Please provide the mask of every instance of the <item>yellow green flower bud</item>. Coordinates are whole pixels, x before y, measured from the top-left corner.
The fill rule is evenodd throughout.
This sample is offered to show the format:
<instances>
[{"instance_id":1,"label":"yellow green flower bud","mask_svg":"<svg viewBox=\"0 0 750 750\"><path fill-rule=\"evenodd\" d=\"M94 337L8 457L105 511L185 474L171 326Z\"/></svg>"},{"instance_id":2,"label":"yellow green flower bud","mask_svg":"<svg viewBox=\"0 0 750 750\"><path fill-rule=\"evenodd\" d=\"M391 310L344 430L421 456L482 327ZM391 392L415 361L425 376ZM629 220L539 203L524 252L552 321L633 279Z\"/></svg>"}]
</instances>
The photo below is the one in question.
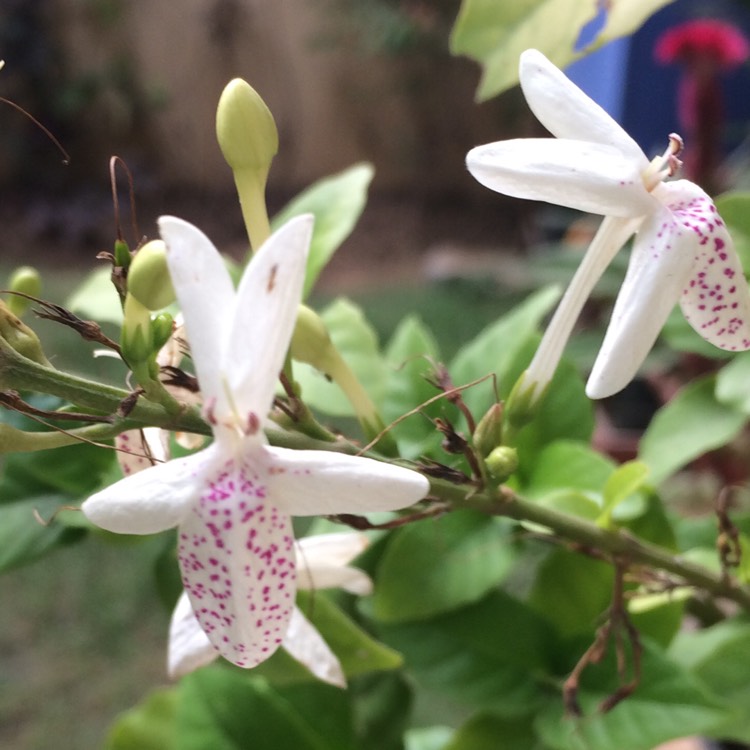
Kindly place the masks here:
<instances>
[{"instance_id":1,"label":"yellow green flower bud","mask_svg":"<svg viewBox=\"0 0 750 750\"><path fill-rule=\"evenodd\" d=\"M290 346L292 359L309 364L320 372L330 375L330 371L335 365L335 349L327 329L324 323L317 313L306 305L299 305L297 319Z\"/></svg>"},{"instance_id":2,"label":"yellow green flower bud","mask_svg":"<svg viewBox=\"0 0 750 750\"><path fill-rule=\"evenodd\" d=\"M496 447L502 444L503 410L503 405L500 403L494 403L481 419L475 430L473 437L473 445L481 456L486 456Z\"/></svg>"},{"instance_id":3,"label":"yellow green flower bud","mask_svg":"<svg viewBox=\"0 0 750 750\"><path fill-rule=\"evenodd\" d=\"M132 260L128 274L128 292L149 310L160 310L175 301L175 295L166 260L166 244L160 240L152 240L141 247Z\"/></svg>"},{"instance_id":4,"label":"yellow green flower bud","mask_svg":"<svg viewBox=\"0 0 750 750\"><path fill-rule=\"evenodd\" d=\"M216 117L217 138L225 160L234 171L250 169L267 173L272 160L278 149L278 134L273 116L260 95L244 80L237 78L228 83L219 100Z\"/></svg>"},{"instance_id":5,"label":"yellow green flower bud","mask_svg":"<svg viewBox=\"0 0 750 750\"><path fill-rule=\"evenodd\" d=\"M519 464L517 452L515 448L508 446L500 446L492 450L485 460L486 467L491 477L498 482L506 481L517 469Z\"/></svg>"},{"instance_id":6,"label":"yellow green flower bud","mask_svg":"<svg viewBox=\"0 0 750 750\"><path fill-rule=\"evenodd\" d=\"M39 340L35 332L21 321L1 299L0 301L0 336L6 341L8 345L25 358L51 368L51 365L44 354Z\"/></svg>"},{"instance_id":7,"label":"yellow green flower bud","mask_svg":"<svg viewBox=\"0 0 750 750\"><path fill-rule=\"evenodd\" d=\"M35 297L40 297L42 287L40 274L35 268L28 266L21 266L14 271L9 280L9 289L14 292L20 292ZM8 301L8 306L15 315L21 316L30 307L31 301L21 296L12 295Z\"/></svg>"}]
</instances>

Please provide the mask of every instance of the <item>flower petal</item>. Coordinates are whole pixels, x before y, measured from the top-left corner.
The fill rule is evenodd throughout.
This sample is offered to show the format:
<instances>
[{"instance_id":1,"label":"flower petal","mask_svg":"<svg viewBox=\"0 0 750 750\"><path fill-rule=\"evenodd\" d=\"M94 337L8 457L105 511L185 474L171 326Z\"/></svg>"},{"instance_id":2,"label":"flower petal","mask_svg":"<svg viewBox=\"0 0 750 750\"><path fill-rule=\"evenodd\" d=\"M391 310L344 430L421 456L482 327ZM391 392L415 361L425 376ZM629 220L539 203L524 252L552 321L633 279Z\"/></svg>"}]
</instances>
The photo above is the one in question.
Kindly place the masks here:
<instances>
[{"instance_id":1,"label":"flower petal","mask_svg":"<svg viewBox=\"0 0 750 750\"><path fill-rule=\"evenodd\" d=\"M318 566L314 568L305 565L304 558L300 565L298 561L297 577L298 587L305 590L320 590L338 588L359 596L365 596L372 593L373 587L372 581L366 573L356 568L348 566Z\"/></svg>"},{"instance_id":2,"label":"flower petal","mask_svg":"<svg viewBox=\"0 0 750 750\"><path fill-rule=\"evenodd\" d=\"M177 602L170 623L168 653L168 673L171 678L175 679L185 675L209 663L217 658L219 653L202 630L192 608L187 594L183 592Z\"/></svg>"},{"instance_id":3,"label":"flower petal","mask_svg":"<svg viewBox=\"0 0 750 750\"><path fill-rule=\"evenodd\" d=\"M167 246L167 260L173 284L182 312L195 369L206 405L210 405L219 419L230 412L219 363L223 361L230 322L234 313L235 292L223 259L206 235L190 223L174 217L162 216L158 222L161 235Z\"/></svg>"},{"instance_id":4,"label":"flower petal","mask_svg":"<svg viewBox=\"0 0 750 750\"><path fill-rule=\"evenodd\" d=\"M697 241L692 272L682 294L680 302L684 316L695 330L707 341L724 350L737 351L750 349L750 294L739 257L735 251L732 239L709 196L697 186L684 180L662 185L661 194L667 197L675 218L696 235Z\"/></svg>"},{"instance_id":5,"label":"flower petal","mask_svg":"<svg viewBox=\"0 0 750 750\"><path fill-rule=\"evenodd\" d=\"M287 352L302 295L307 255L312 234L313 215L303 215L292 219L273 234L262 246L248 265L238 288L235 315L231 325L224 369L234 400L234 404L242 419L253 413L262 422L270 408L277 380Z\"/></svg>"},{"instance_id":6,"label":"flower petal","mask_svg":"<svg viewBox=\"0 0 750 750\"><path fill-rule=\"evenodd\" d=\"M656 202L645 188L637 164L610 147L580 140L519 139L496 142L474 148L467 154L466 163L471 174L483 185L502 194L520 198L543 201L592 213L620 217L634 217L642 215L654 209Z\"/></svg>"},{"instance_id":7,"label":"flower petal","mask_svg":"<svg viewBox=\"0 0 750 750\"><path fill-rule=\"evenodd\" d=\"M101 528L117 533L138 534L152 534L177 526L189 512L198 491L198 483L210 467L215 455L213 445L194 455L169 461L132 474L91 496L80 507L88 519Z\"/></svg>"},{"instance_id":8,"label":"flower petal","mask_svg":"<svg viewBox=\"0 0 750 750\"><path fill-rule=\"evenodd\" d=\"M332 533L305 537L297 541L296 552L298 588L312 590L331 588L340 588L357 595L369 595L372 591L372 582L368 575L362 571L347 565L351 560L362 552L369 544L368 538L362 533Z\"/></svg>"},{"instance_id":9,"label":"flower petal","mask_svg":"<svg viewBox=\"0 0 750 750\"><path fill-rule=\"evenodd\" d=\"M521 54L519 67L520 83L528 104L539 121L556 137L566 139L586 140L614 148L633 163L633 168L640 172L648 166L648 161L640 147L610 115L571 81L538 50L530 49Z\"/></svg>"},{"instance_id":10,"label":"flower petal","mask_svg":"<svg viewBox=\"0 0 750 750\"><path fill-rule=\"evenodd\" d=\"M290 620L296 589L296 581L293 534L290 517L271 502L267 486L250 461L230 459L204 478L197 501L179 529L178 554L183 583L200 626L221 655L238 666L252 667L270 657L282 641Z\"/></svg>"},{"instance_id":11,"label":"flower petal","mask_svg":"<svg viewBox=\"0 0 750 750\"><path fill-rule=\"evenodd\" d=\"M652 347L666 320L681 294L692 268L698 241L696 234L675 217L666 206L646 218L636 236L626 276L617 298L607 331L587 384L586 393L590 398L603 398L618 392L631 381Z\"/></svg>"},{"instance_id":12,"label":"flower petal","mask_svg":"<svg viewBox=\"0 0 750 750\"><path fill-rule=\"evenodd\" d=\"M115 447L117 451L117 459L124 476L144 470L160 462L168 460L168 433L158 428L151 427L140 430L130 430L122 433L115 438Z\"/></svg>"},{"instance_id":13,"label":"flower petal","mask_svg":"<svg viewBox=\"0 0 750 750\"><path fill-rule=\"evenodd\" d=\"M295 606L293 610L288 629L283 641L283 648L296 660L303 665L317 678L332 685L342 688L346 688L346 680L340 662L330 649L318 631L304 616L299 609Z\"/></svg>"},{"instance_id":14,"label":"flower petal","mask_svg":"<svg viewBox=\"0 0 750 750\"><path fill-rule=\"evenodd\" d=\"M396 510L414 504L429 492L429 482L423 475L405 468L367 458L352 456L325 451L300 451L275 447L265 447L269 460L269 490L275 502L291 515L306 515L367 512Z\"/></svg>"}]
</instances>

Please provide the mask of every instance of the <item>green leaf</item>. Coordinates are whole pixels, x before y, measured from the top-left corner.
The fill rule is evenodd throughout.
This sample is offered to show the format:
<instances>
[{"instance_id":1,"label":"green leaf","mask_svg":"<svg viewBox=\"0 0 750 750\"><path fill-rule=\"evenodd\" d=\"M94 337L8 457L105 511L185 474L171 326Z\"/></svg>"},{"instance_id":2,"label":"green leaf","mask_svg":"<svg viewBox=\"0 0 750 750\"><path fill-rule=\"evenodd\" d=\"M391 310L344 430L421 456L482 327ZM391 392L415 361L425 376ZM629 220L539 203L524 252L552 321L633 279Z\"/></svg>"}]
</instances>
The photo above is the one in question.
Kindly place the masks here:
<instances>
[{"instance_id":1,"label":"green leaf","mask_svg":"<svg viewBox=\"0 0 750 750\"><path fill-rule=\"evenodd\" d=\"M564 549L556 549L549 554L539 567L528 603L543 617L547 618L552 626L564 637L593 632L599 623L602 614L611 602L613 574L611 566Z\"/></svg>"},{"instance_id":2,"label":"green leaf","mask_svg":"<svg viewBox=\"0 0 750 750\"><path fill-rule=\"evenodd\" d=\"M177 713L177 746L181 750L244 750L250 746L255 750L278 750L283 747L298 750L355 750L348 701L344 692L321 683L312 683L283 691L274 690L263 680L228 668L208 667L188 675L182 682L182 696Z\"/></svg>"},{"instance_id":3,"label":"green leaf","mask_svg":"<svg viewBox=\"0 0 750 750\"><path fill-rule=\"evenodd\" d=\"M545 745L557 750L651 750L659 744L678 737L711 733L729 714L690 673L673 662L652 644L644 642L641 681L635 692L607 713L600 713L598 705L617 689L617 666L611 649L603 664L591 666L584 672L579 697L584 717L577 721L565 716L561 699L551 700L538 716L534 726Z\"/></svg>"},{"instance_id":4,"label":"green leaf","mask_svg":"<svg viewBox=\"0 0 750 750\"><path fill-rule=\"evenodd\" d=\"M651 468L651 481L658 484L684 465L708 451L724 445L734 438L745 423L745 416L717 400L715 393L716 377L712 375L695 381L684 388L668 403L657 412L641 440L639 458Z\"/></svg>"},{"instance_id":5,"label":"green leaf","mask_svg":"<svg viewBox=\"0 0 750 750\"><path fill-rule=\"evenodd\" d=\"M445 744L453 734L452 730L447 727L437 726L430 727L422 727L409 730L406 734L405 750L444 750Z\"/></svg>"},{"instance_id":6,"label":"green leaf","mask_svg":"<svg viewBox=\"0 0 750 750\"><path fill-rule=\"evenodd\" d=\"M513 2L498 2L494 0L463 0L451 38L451 53L467 55L483 65L483 72L477 95L480 101L488 99L515 85L518 81L518 63L521 52L529 48L538 48L561 69L585 54L574 50L582 28L598 14L597 0L517 0ZM611 0L607 4L608 17L604 28L588 49L600 46L611 40L631 34L654 12L673 0Z\"/></svg>"},{"instance_id":7,"label":"green leaf","mask_svg":"<svg viewBox=\"0 0 750 750\"><path fill-rule=\"evenodd\" d=\"M750 192L733 192L718 196L715 200L715 204L730 233L736 249L741 259L743 268L750 268Z\"/></svg>"},{"instance_id":8,"label":"green leaf","mask_svg":"<svg viewBox=\"0 0 750 750\"><path fill-rule=\"evenodd\" d=\"M716 398L720 403L740 412L746 415L750 415L750 390L748 386L750 379L750 352L739 353L716 374Z\"/></svg>"},{"instance_id":9,"label":"green leaf","mask_svg":"<svg viewBox=\"0 0 750 750\"><path fill-rule=\"evenodd\" d=\"M319 631L340 662L345 675L349 678L378 671L394 670L400 667L403 661L401 655L374 639L347 615L323 592L298 591L297 604L308 619ZM273 656L255 669L254 673L264 677L277 686L292 685L316 680L308 670L293 658L283 649L279 649Z\"/></svg>"},{"instance_id":10,"label":"green leaf","mask_svg":"<svg viewBox=\"0 0 750 750\"><path fill-rule=\"evenodd\" d=\"M349 686L352 691L359 750L404 750L403 735L408 725L413 703L413 689L401 673L388 673L370 675L356 680Z\"/></svg>"},{"instance_id":11,"label":"green leaf","mask_svg":"<svg viewBox=\"0 0 750 750\"><path fill-rule=\"evenodd\" d=\"M545 746L539 741L534 730L531 716L524 717L519 719L510 719L490 711L484 711L476 714L467 722L457 730L454 736L442 750L545 750Z\"/></svg>"},{"instance_id":12,"label":"green leaf","mask_svg":"<svg viewBox=\"0 0 750 750\"><path fill-rule=\"evenodd\" d=\"M609 526L612 515L623 503L634 495L644 484L649 473L649 467L641 461L633 460L622 465L613 472L604 485L603 494L603 507L600 522ZM640 504L641 511L644 504Z\"/></svg>"},{"instance_id":13,"label":"green leaf","mask_svg":"<svg viewBox=\"0 0 750 750\"><path fill-rule=\"evenodd\" d=\"M58 495L40 495L21 501L0 505L0 572L30 563L60 545L80 538L85 532L54 522L44 525L37 520L36 513L44 519L50 519L57 510L65 503L66 497Z\"/></svg>"},{"instance_id":14,"label":"green leaf","mask_svg":"<svg viewBox=\"0 0 750 750\"><path fill-rule=\"evenodd\" d=\"M461 511L448 514L436 520L406 526L395 532L378 566L372 606L372 615L384 622L393 623L424 619L476 601L501 582L510 569L515 558L507 522L469 511Z\"/></svg>"},{"instance_id":15,"label":"green leaf","mask_svg":"<svg viewBox=\"0 0 750 750\"><path fill-rule=\"evenodd\" d=\"M539 679L544 681L555 647L554 633L545 621L520 601L501 591L494 591L478 603L447 614L416 623L381 626L383 639L403 653L409 671L422 687L450 695L454 699L475 708L485 706L495 708L505 716L523 716L533 710L541 696Z\"/></svg>"},{"instance_id":16,"label":"green leaf","mask_svg":"<svg viewBox=\"0 0 750 750\"><path fill-rule=\"evenodd\" d=\"M373 165L362 163L353 166L336 175L320 180L301 193L274 217L272 224L274 230L293 217L306 213L314 213L315 221L307 268L304 290L305 297L309 294L322 270L343 241L348 237L359 218L366 204L368 187L374 174Z\"/></svg>"},{"instance_id":17,"label":"green leaf","mask_svg":"<svg viewBox=\"0 0 750 750\"><path fill-rule=\"evenodd\" d=\"M137 706L119 716L108 734L103 750L178 750L175 739L176 729L175 719L180 693L179 687L172 687L153 691Z\"/></svg>"},{"instance_id":18,"label":"green leaf","mask_svg":"<svg viewBox=\"0 0 750 750\"><path fill-rule=\"evenodd\" d=\"M440 357L437 344L434 338L418 317L413 315L403 319L391 338L385 353L388 375L385 393L382 402L382 417L387 424L406 414L438 394L438 390L426 378L434 372L434 364ZM440 400L393 426L391 433L397 440L401 456L405 458L416 458L424 453L441 438L426 415L433 417L445 415L446 400Z\"/></svg>"},{"instance_id":19,"label":"green leaf","mask_svg":"<svg viewBox=\"0 0 750 750\"><path fill-rule=\"evenodd\" d=\"M560 296L558 287L547 287L529 296L525 301L485 329L474 339L459 350L448 369L455 385L464 385L494 372L502 397L507 396L515 381L510 375L518 355L523 349L529 338L535 334L543 318L551 309ZM463 398L473 413L482 415L494 401L492 380L488 380L463 392Z\"/></svg>"},{"instance_id":20,"label":"green leaf","mask_svg":"<svg viewBox=\"0 0 750 750\"><path fill-rule=\"evenodd\" d=\"M386 381L386 368L379 351L377 335L365 318L361 309L349 300L340 298L327 307L321 314L333 342L373 401L378 404L382 398ZM311 367L302 363L294 362L294 376L301 386L303 399L310 406L332 416L352 416L354 411L340 388Z\"/></svg>"},{"instance_id":21,"label":"green leaf","mask_svg":"<svg viewBox=\"0 0 750 750\"><path fill-rule=\"evenodd\" d=\"M750 742L750 718L746 709L750 702L750 683L747 676L747 655L750 651L750 623L744 615L699 631L682 631L677 635L669 649L669 654L682 666L702 680L733 714L732 718L717 731L710 733L715 737L729 738L745 743Z\"/></svg>"}]
</instances>

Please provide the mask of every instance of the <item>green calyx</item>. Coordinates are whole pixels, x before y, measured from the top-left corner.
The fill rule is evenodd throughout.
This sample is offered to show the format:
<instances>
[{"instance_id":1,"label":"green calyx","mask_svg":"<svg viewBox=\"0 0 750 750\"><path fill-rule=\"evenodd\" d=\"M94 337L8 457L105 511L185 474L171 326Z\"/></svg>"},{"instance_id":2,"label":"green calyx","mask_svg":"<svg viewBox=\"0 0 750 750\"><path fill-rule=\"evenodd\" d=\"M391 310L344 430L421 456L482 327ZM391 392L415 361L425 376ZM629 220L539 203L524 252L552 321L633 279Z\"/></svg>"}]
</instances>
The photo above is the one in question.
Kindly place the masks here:
<instances>
[{"instance_id":1,"label":"green calyx","mask_svg":"<svg viewBox=\"0 0 750 750\"><path fill-rule=\"evenodd\" d=\"M11 348L27 359L47 367L52 367L44 354L41 344L35 332L20 320L5 302L0 299L0 335Z\"/></svg>"}]
</instances>

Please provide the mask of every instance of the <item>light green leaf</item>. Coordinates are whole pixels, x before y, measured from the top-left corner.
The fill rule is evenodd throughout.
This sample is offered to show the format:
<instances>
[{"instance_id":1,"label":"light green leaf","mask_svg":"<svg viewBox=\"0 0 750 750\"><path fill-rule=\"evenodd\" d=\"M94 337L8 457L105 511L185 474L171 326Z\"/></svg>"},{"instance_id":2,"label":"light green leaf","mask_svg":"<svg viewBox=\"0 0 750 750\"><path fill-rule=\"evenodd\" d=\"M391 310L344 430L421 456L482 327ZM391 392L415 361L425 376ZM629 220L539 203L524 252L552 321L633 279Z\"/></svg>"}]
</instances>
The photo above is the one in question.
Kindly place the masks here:
<instances>
[{"instance_id":1,"label":"light green leaf","mask_svg":"<svg viewBox=\"0 0 750 750\"><path fill-rule=\"evenodd\" d=\"M274 217L272 224L274 230L293 217L305 213L314 213L315 221L307 268L304 290L305 297L310 293L320 273L334 253L351 232L365 207L368 187L374 174L372 165L364 163L355 165L336 175L320 180L301 193Z\"/></svg>"},{"instance_id":2,"label":"light green leaf","mask_svg":"<svg viewBox=\"0 0 750 750\"><path fill-rule=\"evenodd\" d=\"M727 444L739 432L746 420L745 415L718 401L715 394L716 376L708 376L686 386L667 404L657 412L641 440L639 458L651 468L651 482L658 484L684 465L706 452Z\"/></svg>"},{"instance_id":3,"label":"light green leaf","mask_svg":"<svg viewBox=\"0 0 750 750\"><path fill-rule=\"evenodd\" d=\"M529 338L535 334L543 318L551 309L560 296L559 287L547 287L529 296L525 301L485 329L474 339L459 350L448 369L455 385L463 385L495 372L502 397L507 396L516 380L509 376L518 355L523 349ZM475 414L483 414L494 400L492 380L488 380L463 392L464 401Z\"/></svg>"},{"instance_id":4,"label":"light green leaf","mask_svg":"<svg viewBox=\"0 0 750 750\"><path fill-rule=\"evenodd\" d=\"M436 520L407 526L395 532L377 568L375 592L372 601L372 614L383 622L394 623L425 619L476 601L501 582L510 569L515 558L506 522L469 511L460 511L448 514Z\"/></svg>"},{"instance_id":5,"label":"light green leaf","mask_svg":"<svg viewBox=\"0 0 750 750\"><path fill-rule=\"evenodd\" d=\"M730 232L736 250L740 256L743 268L750 269L750 192L731 192L718 196L715 200L716 207Z\"/></svg>"},{"instance_id":6,"label":"light green leaf","mask_svg":"<svg viewBox=\"0 0 750 750\"><path fill-rule=\"evenodd\" d=\"M739 353L716 374L716 399L722 404L741 412L746 415L750 415L750 389L748 385L750 381L750 352Z\"/></svg>"},{"instance_id":7,"label":"light green leaf","mask_svg":"<svg viewBox=\"0 0 750 750\"><path fill-rule=\"evenodd\" d=\"M123 318L123 314L119 296L111 280L111 269L107 267L97 269L89 274L86 278L70 296L66 303L66 307L81 317L93 319L100 323L107 322L121 325Z\"/></svg>"},{"instance_id":8,"label":"light green leaf","mask_svg":"<svg viewBox=\"0 0 750 750\"><path fill-rule=\"evenodd\" d=\"M603 494L604 503L599 522L605 525L609 525L613 514L619 507L643 486L649 473L649 467L641 461L633 460L622 465L613 472L604 485ZM643 504L635 507L642 509Z\"/></svg>"},{"instance_id":9,"label":"light green leaf","mask_svg":"<svg viewBox=\"0 0 750 750\"><path fill-rule=\"evenodd\" d=\"M550 627L544 620L520 601L501 591L494 591L479 602L451 613L420 622L382 626L380 632L385 641L403 653L411 674L421 687L445 694L474 708L491 707L505 716L524 716L534 711L542 695L539 679L544 683L557 645Z\"/></svg>"},{"instance_id":10,"label":"light green leaf","mask_svg":"<svg viewBox=\"0 0 750 750\"><path fill-rule=\"evenodd\" d=\"M177 705L180 696L179 687L154 690L137 706L121 715L113 725L105 742L104 750L178 750L175 738L176 728L175 721Z\"/></svg>"},{"instance_id":11,"label":"light green leaf","mask_svg":"<svg viewBox=\"0 0 750 750\"><path fill-rule=\"evenodd\" d=\"M386 382L386 368L380 353L376 333L365 318L361 309L349 300L340 298L327 307L321 314L333 342L366 391L376 404L382 399ZM311 367L302 363L294 362L294 379L302 386L302 397L307 404L325 414L335 416L352 416L354 411L340 388Z\"/></svg>"},{"instance_id":12,"label":"light green leaf","mask_svg":"<svg viewBox=\"0 0 750 750\"><path fill-rule=\"evenodd\" d=\"M427 727L413 728L406 733L405 739L404 750L444 750L445 745L454 732L448 727L437 726Z\"/></svg>"},{"instance_id":13,"label":"light green leaf","mask_svg":"<svg viewBox=\"0 0 750 750\"><path fill-rule=\"evenodd\" d=\"M537 48L562 69L585 53L575 51L575 46L583 27L596 17L599 4L594 0L517 0L513 2L499 2L495 0L463 0L451 38L451 53L467 55L483 65L483 71L477 95L479 101L488 99L515 85L518 81L518 63L521 52L529 48ZM597 47L616 38L632 34L651 14L673 0L611 0L607 4L608 17L604 28L589 49Z\"/></svg>"}]
</instances>

